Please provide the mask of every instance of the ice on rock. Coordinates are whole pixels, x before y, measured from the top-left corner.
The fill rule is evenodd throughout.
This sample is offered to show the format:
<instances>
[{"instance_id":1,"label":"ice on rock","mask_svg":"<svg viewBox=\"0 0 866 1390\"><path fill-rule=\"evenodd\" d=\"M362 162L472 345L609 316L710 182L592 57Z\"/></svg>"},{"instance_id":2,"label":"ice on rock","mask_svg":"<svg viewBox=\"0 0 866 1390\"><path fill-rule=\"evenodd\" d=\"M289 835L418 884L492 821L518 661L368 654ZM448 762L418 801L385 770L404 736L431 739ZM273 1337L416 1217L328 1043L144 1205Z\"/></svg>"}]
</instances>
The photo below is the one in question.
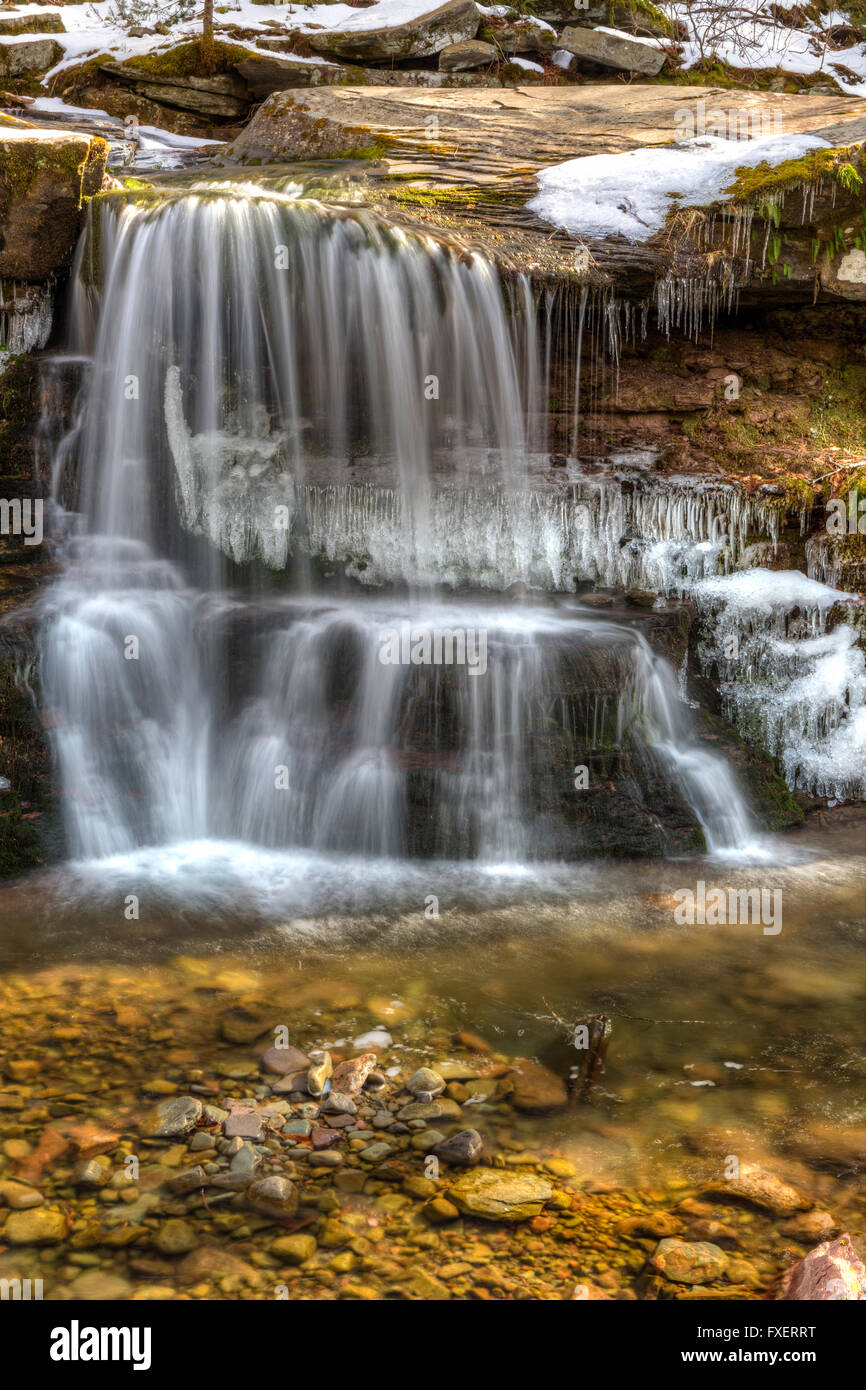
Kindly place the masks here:
<instances>
[{"instance_id":1,"label":"ice on rock","mask_svg":"<svg viewBox=\"0 0 866 1390\"><path fill-rule=\"evenodd\" d=\"M863 603L855 596L831 588L797 571L777 572L758 569L703 581L695 588L695 597L709 618L700 655L705 669L719 671L726 714L746 734L779 758L788 785L808 793L836 799L866 795L866 663L853 622L840 622L829 631L829 618L834 609L853 619L862 615Z\"/></svg>"}]
</instances>

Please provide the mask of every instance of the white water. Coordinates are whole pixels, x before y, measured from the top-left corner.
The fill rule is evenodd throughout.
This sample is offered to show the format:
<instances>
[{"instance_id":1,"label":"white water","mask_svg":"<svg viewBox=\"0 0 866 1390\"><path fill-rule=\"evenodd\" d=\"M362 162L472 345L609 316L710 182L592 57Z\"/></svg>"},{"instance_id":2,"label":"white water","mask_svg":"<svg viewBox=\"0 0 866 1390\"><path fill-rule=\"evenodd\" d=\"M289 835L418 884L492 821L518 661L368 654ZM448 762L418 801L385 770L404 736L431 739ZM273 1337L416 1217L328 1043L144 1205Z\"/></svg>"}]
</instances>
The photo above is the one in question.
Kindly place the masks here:
<instances>
[{"instance_id":1,"label":"white water","mask_svg":"<svg viewBox=\"0 0 866 1390\"><path fill-rule=\"evenodd\" d=\"M530 286L518 284L509 304L492 266L284 197L249 197L210 191L146 209L124 206L103 215L99 239L101 292L92 288L96 241L83 240L77 268L74 349L91 357L83 412L58 452L64 474L73 450L80 470L81 522L45 611L42 678L60 773L70 852L75 857L113 859L185 845L228 844L378 860L444 856L492 865L572 855L567 817L574 763L596 751L624 760L639 800L663 787L666 805L685 807L712 850L734 850L753 838L753 825L729 768L697 741L671 669L634 630L559 607L436 599L428 585L449 575L497 589L537 568L545 588L569 567L639 570L618 539L626 522L664 537L693 529L711 545L721 541L720 505L733 548L746 537L739 501L718 490L665 501L621 488L575 492L573 510L551 514L549 499L530 490L529 418L537 418L538 352ZM409 622L414 632L466 631L485 643L484 671L459 664L383 664L382 633ZM308 558L340 552L358 574L417 585L414 598L325 597L304 567ZM275 568L300 555L301 596L268 598L254 585L228 591L218 552L240 563L263 557ZM321 481L349 467L389 472L385 488ZM190 547L190 532L211 543Z\"/></svg>"}]
</instances>

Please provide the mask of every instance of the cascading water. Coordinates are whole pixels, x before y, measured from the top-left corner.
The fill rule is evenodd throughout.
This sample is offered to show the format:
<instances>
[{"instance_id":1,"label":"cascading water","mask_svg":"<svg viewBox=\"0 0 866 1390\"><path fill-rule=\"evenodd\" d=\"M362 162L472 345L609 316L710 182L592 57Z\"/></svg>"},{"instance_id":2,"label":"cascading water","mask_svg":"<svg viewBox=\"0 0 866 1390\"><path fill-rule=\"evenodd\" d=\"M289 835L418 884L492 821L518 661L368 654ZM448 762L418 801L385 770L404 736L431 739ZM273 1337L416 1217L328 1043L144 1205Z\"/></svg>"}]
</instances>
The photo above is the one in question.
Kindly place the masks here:
<instances>
[{"instance_id":1,"label":"cascading water","mask_svg":"<svg viewBox=\"0 0 866 1390\"><path fill-rule=\"evenodd\" d=\"M599 847L572 780L576 762L604 772L627 814L641 820L655 848L741 848L753 833L749 815L725 762L698 743L671 670L634 628L589 616L568 603L437 598L431 586L444 580L496 589L539 573L545 587L565 590L564 567L635 568L619 542L625 512L650 519L652 500L576 485L571 511L529 486L539 360L531 289L521 281L508 299L490 264L290 196L210 187L143 208L121 202L92 221L79 249L75 293L76 352L92 358L80 419L58 453L65 478L71 439L79 462L79 523L45 610L42 668L72 855L87 859L212 840L379 859L470 858L486 864L580 856ZM324 591L315 567L338 557L357 577L410 585L410 598ZM675 502L655 528L704 526L708 546L718 541L713 498ZM677 810L678 835L659 822L655 803ZM261 562L285 574L291 593L268 579Z\"/></svg>"}]
</instances>

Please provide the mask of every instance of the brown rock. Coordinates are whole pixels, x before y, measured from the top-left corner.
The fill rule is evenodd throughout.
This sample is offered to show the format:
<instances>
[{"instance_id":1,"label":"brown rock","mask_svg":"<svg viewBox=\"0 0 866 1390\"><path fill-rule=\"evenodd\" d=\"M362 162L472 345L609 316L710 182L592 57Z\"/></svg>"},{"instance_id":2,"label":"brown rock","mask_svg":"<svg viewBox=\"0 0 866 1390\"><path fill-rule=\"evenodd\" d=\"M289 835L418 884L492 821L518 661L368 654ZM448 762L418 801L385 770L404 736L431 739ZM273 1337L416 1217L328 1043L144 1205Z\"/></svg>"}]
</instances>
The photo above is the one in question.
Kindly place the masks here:
<instances>
[{"instance_id":1,"label":"brown rock","mask_svg":"<svg viewBox=\"0 0 866 1390\"><path fill-rule=\"evenodd\" d=\"M790 1215L798 1211L807 1210L814 1205L813 1201L766 1169L750 1163L741 1163L738 1177L729 1180L708 1185L704 1191L729 1198L733 1197L772 1212L776 1215Z\"/></svg>"},{"instance_id":2,"label":"brown rock","mask_svg":"<svg viewBox=\"0 0 866 1390\"><path fill-rule=\"evenodd\" d=\"M49 129L1 127L0 132L0 276L31 282L42 280L65 267L71 259L80 228L83 196L95 193L101 186L109 145L102 139Z\"/></svg>"},{"instance_id":3,"label":"brown rock","mask_svg":"<svg viewBox=\"0 0 866 1390\"><path fill-rule=\"evenodd\" d=\"M279 1076L288 1076L300 1073L305 1074L310 1064L310 1058L297 1048L290 1046L283 1048L274 1046L267 1049L263 1055L261 1061L262 1067L266 1071Z\"/></svg>"},{"instance_id":4,"label":"brown rock","mask_svg":"<svg viewBox=\"0 0 866 1390\"><path fill-rule=\"evenodd\" d=\"M831 1238L840 1231L840 1224L828 1211L816 1210L799 1214L793 1218L783 1223L779 1228L782 1234L806 1243Z\"/></svg>"},{"instance_id":5,"label":"brown rock","mask_svg":"<svg viewBox=\"0 0 866 1390\"><path fill-rule=\"evenodd\" d=\"M332 1079L332 1089L348 1096L353 1096L360 1092L368 1076L376 1064L377 1058L375 1053L365 1053L356 1058L342 1062L335 1068Z\"/></svg>"},{"instance_id":6,"label":"brown rock","mask_svg":"<svg viewBox=\"0 0 866 1390\"><path fill-rule=\"evenodd\" d=\"M527 1059L516 1059L508 1076L514 1085L510 1098L511 1103L515 1108L526 1113L542 1113L565 1108L568 1103L568 1095L564 1080L541 1064Z\"/></svg>"}]
</instances>

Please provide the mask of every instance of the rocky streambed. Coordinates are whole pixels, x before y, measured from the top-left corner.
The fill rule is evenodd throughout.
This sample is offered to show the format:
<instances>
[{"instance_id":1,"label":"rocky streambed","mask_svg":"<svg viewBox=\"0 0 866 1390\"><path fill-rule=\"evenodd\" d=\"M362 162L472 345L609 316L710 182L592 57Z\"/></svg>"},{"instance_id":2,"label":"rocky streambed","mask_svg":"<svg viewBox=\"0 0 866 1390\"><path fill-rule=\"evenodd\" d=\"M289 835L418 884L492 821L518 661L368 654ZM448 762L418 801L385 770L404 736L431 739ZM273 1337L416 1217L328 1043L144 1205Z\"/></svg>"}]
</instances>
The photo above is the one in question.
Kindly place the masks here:
<instances>
[{"instance_id":1,"label":"rocky streambed","mask_svg":"<svg viewBox=\"0 0 866 1390\"><path fill-rule=\"evenodd\" d=\"M809 830L793 865L772 870L788 911L779 943L754 927L678 929L672 925L672 886L688 879L688 866L646 869L587 886L583 898L479 911L441 902L441 917L291 919L247 938L253 950L236 951L239 922L228 907L235 950L202 953L204 917L176 955L182 924L169 913L147 914L152 960L142 961L141 931L115 949L101 946L90 913L86 963L62 957L78 950L70 923L52 934L52 963L36 969L8 964L2 976L3 1083L0 1092L0 1277L41 1279L48 1299L620 1299L773 1299L808 1252L842 1235L862 1238L863 1132L850 1124L848 1091L858 1049L857 847L861 824ZM14 890L9 911L33 940L38 901L51 903L61 884ZM115 935L132 929L109 912L102 924Z\"/></svg>"}]
</instances>

